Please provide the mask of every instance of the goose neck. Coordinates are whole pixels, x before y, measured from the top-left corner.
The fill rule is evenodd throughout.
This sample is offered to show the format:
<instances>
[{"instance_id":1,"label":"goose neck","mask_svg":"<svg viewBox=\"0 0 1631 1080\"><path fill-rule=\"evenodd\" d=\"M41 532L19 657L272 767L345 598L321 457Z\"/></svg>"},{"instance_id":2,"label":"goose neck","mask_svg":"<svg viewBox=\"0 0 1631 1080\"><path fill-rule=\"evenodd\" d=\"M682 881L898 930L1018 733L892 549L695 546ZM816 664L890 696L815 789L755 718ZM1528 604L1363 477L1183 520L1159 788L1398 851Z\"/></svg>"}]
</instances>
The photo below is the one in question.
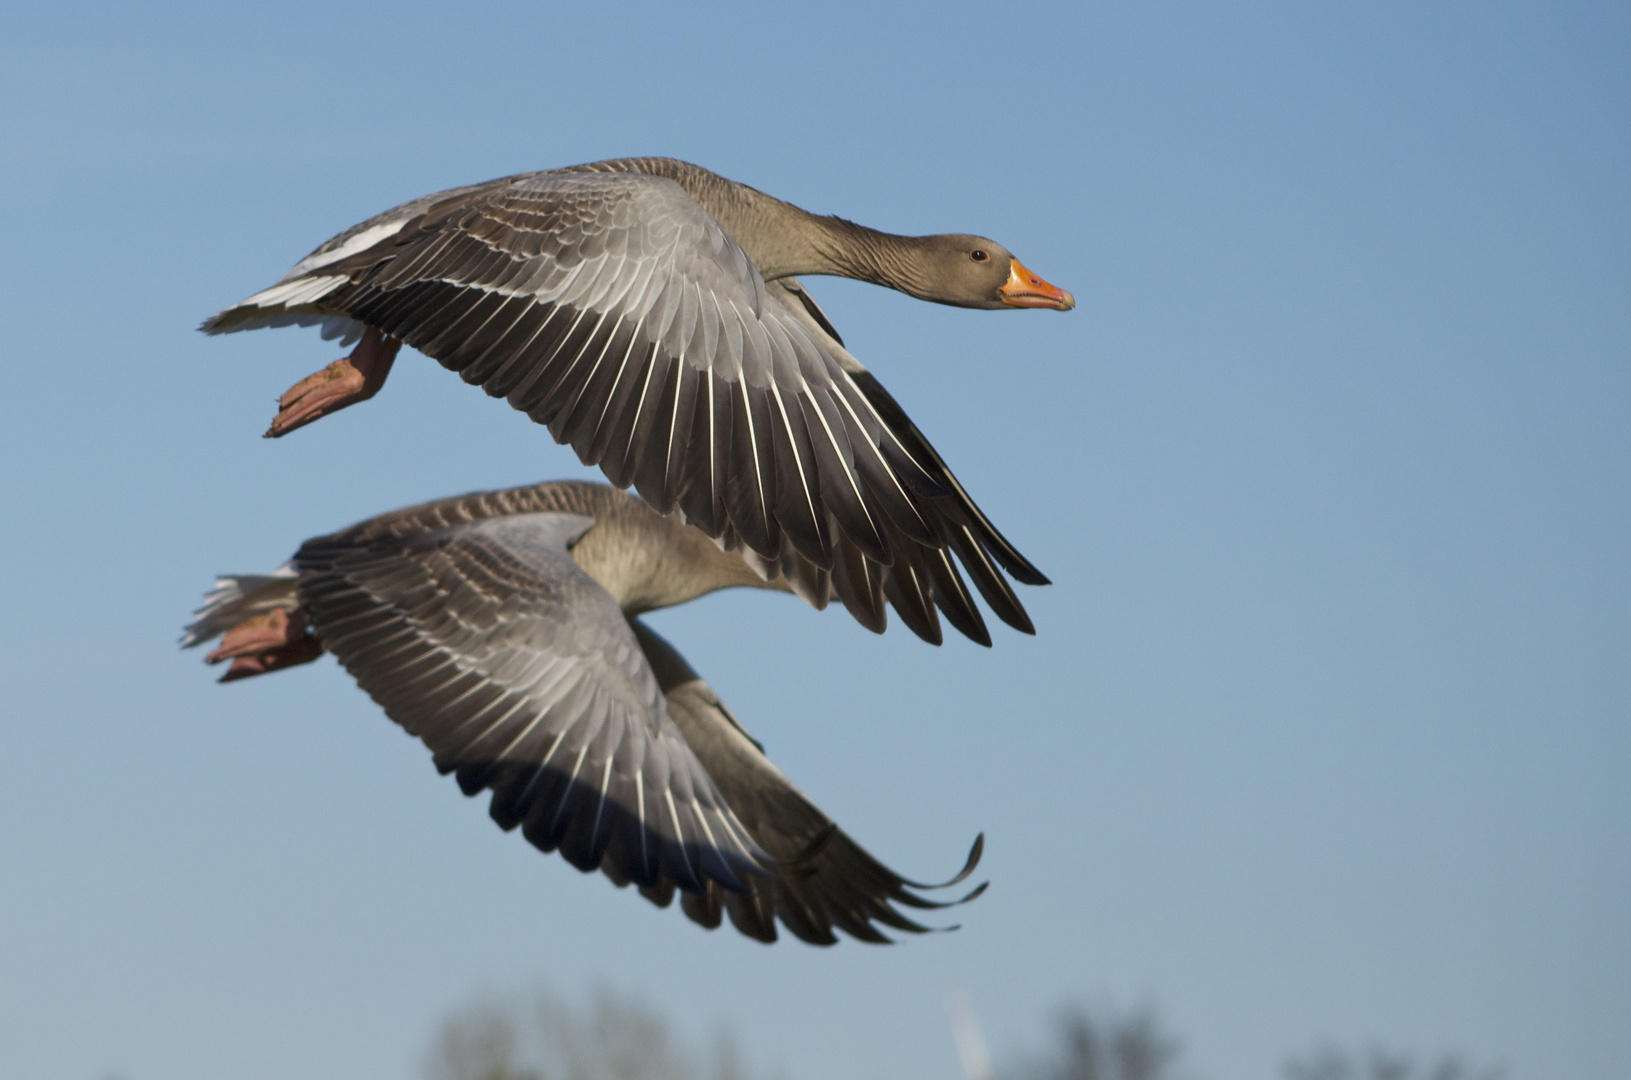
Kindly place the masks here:
<instances>
[{"instance_id":1,"label":"goose neck","mask_svg":"<svg viewBox=\"0 0 1631 1080\"><path fill-rule=\"evenodd\" d=\"M811 214L808 230L811 237L812 264L798 272L809 274L831 274L885 286L919 298L929 299L927 282L922 269L922 238L896 235L869 228L836 216L821 217Z\"/></svg>"}]
</instances>

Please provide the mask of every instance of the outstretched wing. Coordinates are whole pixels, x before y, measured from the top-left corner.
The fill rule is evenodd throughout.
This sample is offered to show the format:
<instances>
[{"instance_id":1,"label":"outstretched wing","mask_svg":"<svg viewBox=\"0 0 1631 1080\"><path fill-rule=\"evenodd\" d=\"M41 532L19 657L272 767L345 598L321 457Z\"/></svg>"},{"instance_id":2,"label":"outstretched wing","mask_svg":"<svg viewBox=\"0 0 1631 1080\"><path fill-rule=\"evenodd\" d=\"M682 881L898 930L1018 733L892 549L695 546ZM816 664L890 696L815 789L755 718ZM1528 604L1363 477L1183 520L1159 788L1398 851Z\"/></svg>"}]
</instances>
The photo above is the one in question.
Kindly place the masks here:
<instances>
[{"instance_id":1,"label":"outstretched wing","mask_svg":"<svg viewBox=\"0 0 1631 1080\"><path fill-rule=\"evenodd\" d=\"M930 929L901 914L896 905L919 909L940 909L971 899L985 889L983 885L953 901L928 900L913 890L944 888L965 880L978 862L983 843L978 838L961 873L942 885L926 886L909 881L874 859L807 798L769 760L707 684L701 680L672 646L638 620L629 620L667 698L669 713L755 841L778 860L771 873L749 880L746 894L730 893L715 886L682 897L682 908L691 919L711 928L719 925L724 912L741 932L766 942L777 939L777 920L798 937L813 944L834 944L839 929L864 942L889 942L877 925L911 933ZM642 888L653 901L665 905L673 895L672 888Z\"/></svg>"},{"instance_id":2,"label":"outstretched wing","mask_svg":"<svg viewBox=\"0 0 1631 1080\"><path fill-rule=\"evenodd\" d=\"M355 540L337 536L307 541L294 560L301 574L300 597L318 637L389 716L432 749L438 770L454 773L466 794L492 790L491 815L506 830L518 826L532 843L586 871L601 867L620 880L701 893L714 886L739 894L770 858L745 830L674 722L633 632L610 596L573 563L566 546L593 525L592 518L539 512L498 518L411 536Z\"/></svg>"},{"instance_id":3,"label":"outstretched wing","mask_svg":"<svg viewBox=\"0 0 1631 1080\"><path fill-rule=\"evenodd\" d=\"M374 218L326 243L274 287L206 322L210 333L293 322L327 322L325 333L350 335L363 323L379 326L542 423L619 487L634 486L646 501L772 563L796 556L825 574L861 621L880 630L887 600L923 638L939 641L937 606L960 631L987 645L991 639L956 562L960 560L999 618L1028 633L1032 625L1001 571L1031 585L1048 582L983 516L900 407L843 348L829 322L795 280L765 282L735 240L673 180L641 172L559 172L527 174L427 197Z\"/></svg>"}]
</instances>

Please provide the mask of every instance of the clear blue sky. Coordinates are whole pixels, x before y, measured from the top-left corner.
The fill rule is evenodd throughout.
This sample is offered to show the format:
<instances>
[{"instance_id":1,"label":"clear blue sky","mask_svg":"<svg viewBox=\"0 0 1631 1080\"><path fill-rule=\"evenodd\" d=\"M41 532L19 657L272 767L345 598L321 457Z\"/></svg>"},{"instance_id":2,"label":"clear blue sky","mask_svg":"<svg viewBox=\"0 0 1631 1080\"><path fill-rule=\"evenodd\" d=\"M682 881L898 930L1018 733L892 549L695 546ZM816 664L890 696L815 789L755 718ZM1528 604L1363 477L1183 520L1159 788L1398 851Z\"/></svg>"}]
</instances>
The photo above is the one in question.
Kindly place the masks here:
<instances>
[{"instance_id":1,"label":"clear blue sky","mask_svg":"<svg viewBox=\"0 0 1631 1080\"><path fill-rule=\"evenodd\" d=\"M436 1018L479 988L602 982L640 993L690 1032L724 1021L793 1079L956 1077L944 996L966 986L1000 1059L1065 999L1156 1002L1201 1079L1258 1080L1322 1039L1461 1051L1521 1079L1624 1080L1631 1057L1631 57L1631 14L1615 4L853 5L363 5L296 0L274 5L10 5L0 17L0 347L5 355L0 484L7 609L0 640L0 1074L37 1080L414 1077ZM259 440L277 392L339 354L310 330L204 339L198 320L264 286L329 234L408 197L509 172L637 153L679 155L807 207L898 232L974 231L995 237L1081 301L1072 314L954 311L853 282L810 281L854 351L904 403L996 521L1056 582L1024 593L1040 635L930 649L897 626L883 639L782 596L722 595L656 619L795 780L881 858L914 877L948 874L983 828L991 888L952 933L887 949L759 944L697 928L502 834L330 663L226 688L173 640L214 572L271 568L303 538L402 503L583 472L566 449L418 355L405 356L380 399L276 443Z\"/></svg>"}]
</instances>

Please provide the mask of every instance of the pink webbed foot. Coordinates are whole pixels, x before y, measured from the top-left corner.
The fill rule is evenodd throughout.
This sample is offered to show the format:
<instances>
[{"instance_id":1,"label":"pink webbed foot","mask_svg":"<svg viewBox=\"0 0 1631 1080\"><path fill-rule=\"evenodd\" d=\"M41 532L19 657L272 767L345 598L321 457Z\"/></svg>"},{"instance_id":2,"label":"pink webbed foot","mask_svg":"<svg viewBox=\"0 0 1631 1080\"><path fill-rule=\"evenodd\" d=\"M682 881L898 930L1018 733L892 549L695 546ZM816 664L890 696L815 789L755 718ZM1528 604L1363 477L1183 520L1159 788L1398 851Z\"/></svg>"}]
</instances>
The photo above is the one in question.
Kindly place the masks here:
<instances>
[{"instance_id":1,"label":"pink webbed foot","mask_svg":"<svg viewBox=\"0 0 1631 1080\"><path fill-rule=\"evenodd\" d=\"M223 635L220 646L206 657L206 663L214 664L230 659L233 663L219 681L226 682L274 671L316 660L324 652L321 643L307 631L308 619L302 608L289 610L280 608L245 620Z\"/></svg>"},{"instance_id":2,"label":"pink webbed foot","mask_svg":"<svg viewBox=\"0 0 1631 1080\"><path fill-rule=\"evenodd\" d=\"M264 437L276 438L334 412L374 396L383 385L401 344L400 340L386 335L377 328L369 326L352 354L301 380L278 399L279 411Z\"/></svg>"}]
</instances>

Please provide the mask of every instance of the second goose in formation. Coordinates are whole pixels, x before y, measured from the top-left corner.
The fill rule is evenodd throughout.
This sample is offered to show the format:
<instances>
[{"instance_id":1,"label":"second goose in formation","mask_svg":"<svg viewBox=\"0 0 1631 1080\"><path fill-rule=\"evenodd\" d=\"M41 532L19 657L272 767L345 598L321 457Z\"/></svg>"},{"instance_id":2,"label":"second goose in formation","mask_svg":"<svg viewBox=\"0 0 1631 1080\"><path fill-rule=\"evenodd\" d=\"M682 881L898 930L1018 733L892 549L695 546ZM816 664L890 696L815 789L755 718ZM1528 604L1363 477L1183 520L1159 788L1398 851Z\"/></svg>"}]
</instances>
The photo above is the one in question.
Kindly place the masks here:
<instances>
[{"instance_id":1,"label":"second goose in formation","mask_svg":"<svg viewBox=\"0 0 1631 1080\"><path fill-rule=\"evenodd\" d=\"M491 817L586 872L598 869L664 907L679 892L688 917L712 928L727 914L740 932L774 941L777 921L806 942L831 944L838 929L864 941L887 941L879 926L913 933L926 929L896 908L945 908L908 881L876 861L790 783L674 648L642 623L637 615L734 585L787 589L786 581L766 582L738 553L606 486L565 481L447 499L395 511L303 544L290 564L271 575L222 578L182 640L188 647L223 635L211 662L233 661L224 680L263 674L332 653L394 721L427 744L440 771L454 774L466 795L491 790ZM980 857L978 840L962 872L947 885L964 880Z\"/></svg>"},{"instance_id":2,"label":"second goose in formation","mask_svg":"<svg viewBox=\"0 0 1631 1080\"><path fill-rule=\"evenodd\" d=\"M378 392L403 341L528 414L620 488L633 486L649 504L773 562L792 552L820 568L854 567L836 586L847 602L890 568L977 641L990 642L952 557L960 561L1000 618L1028 633L1032 626L1004 576L1035 586L1048 580L991 525L904 411L852 355L796 274L833 274L885 285L922 299L972 308L1072 308L1072 295L1040 279L995 241L970 235L896 236L808 212L686 162L638 157L517 175L418 198L355 226L321 245L274 285L204 322L209 334L271 326L316 324L358 348L285 393L268 435L279 436Z\"/></svg>"}]
</instances>

